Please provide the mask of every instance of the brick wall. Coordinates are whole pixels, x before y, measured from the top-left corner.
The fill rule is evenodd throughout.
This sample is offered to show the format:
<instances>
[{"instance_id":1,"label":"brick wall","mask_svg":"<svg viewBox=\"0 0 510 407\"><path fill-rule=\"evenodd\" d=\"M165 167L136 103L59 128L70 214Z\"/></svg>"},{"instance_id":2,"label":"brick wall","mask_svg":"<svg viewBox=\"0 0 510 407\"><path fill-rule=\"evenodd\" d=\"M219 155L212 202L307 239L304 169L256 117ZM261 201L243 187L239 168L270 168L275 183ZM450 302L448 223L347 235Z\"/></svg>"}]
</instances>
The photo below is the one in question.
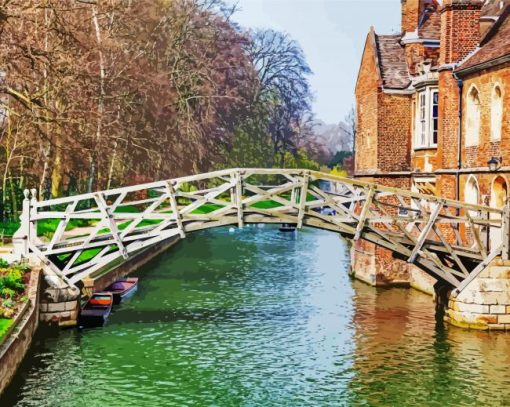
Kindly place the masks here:
<instances>
[{"instance_id":1,"label":"brick wall","mask_svg":"<svg viewBox=\"0 0 510 407\"><path fill-rule=\"evenodd\" d=\"M487 161L493 156L499 156L503 157L503 165L510 165L510 63L496 68L485 70L464 79L463 100L463 132L466 134L467 103L466 102L468 93L474 85L479 93L481 113L479 145L467 147L462 145L462 167L466 168L479 167L487 168ZM502 91L503 113L503 120L501 134L501 141L497 141L491 140L491 117L492 111L491 104L493 88L498 85Z\"/></svg>"},{"instance_id":2,"label":"brick wall","mask_svg":"<svg viewBox=\"0 0 510 407\"><path fill-rule=\"evenodd\" d=\"M480 11L483 4L481 0L444 0L444 4L441 10L441 41L440 64L448 64L457 62L463 59L476 48L480 39Z\"/></svg>"},{"instance_id":3,"label":"brick wall","mask_svg":"<svg viewBox=\"0 0 510 407\"><path fill-rule=\"evenodd\" d=\"M356 88L357 125L356 146L355 171L358 172L377 168L378 100L378 96L380 84L378 69L376 65L376 52L372 35L370 32L367 37Z\"/></svg>"},{"instance_id":4,"label":"brick wall","mask_svg":"<svg viewBox=\"0 0 510 407\"><path fill-rule=\"evenodd\" d=\"M372 285L380 286L395 285L409 285L410 278L409 273L409 265L404 261L395 259L391 251L364 240L360 240L354 243L352 250L352 262L351 260L352 273L355 277ZM374 179L364 179L365 181L376 182L381 185L406 189L410 189L410 177L402 177L388 178L378 177Z\"/></svg>"},{"instance_id":5,"label":"brick wall","mask_svg":"<svg viewBox=\"0 0 510 407\"><path fill-rule=\"evenodd\" d=\"M378 132L379 135L377 157L379 170L387 172L396 171L405 171L410 169L411 134L412 118L411 105L412 107L412 97L409 95L401 95L387 94L380 92L378 97L379 103L379 109Z\"/></svg>"},{"instance_id":6,"label":"brick wall","mask_svg":"<svg viewBox=\"0 0 510 407\"><path fill-rule=\"evenodd\" d=\"M423 0L402 0L402 8L401 6L402 17L401 24L403 32L411 32L415 31L418 25L421 12L423 8Z\"/></svg>"},{"instance_id":7,"label":"brick wall","mask_svg":"<svg viewBox=\"0 0 510 407\"><path fill-rule=\"evenodd\" d=\"M405 53L409 71L411 75L417 74L419 73L417 68L419 64L426 60L430 60L431 66L437 66L438 64L440 51L439 47L426 47L421 43L412 43L405 46Z\"/></svg>"},{"instance_id":8,"label":"brick wall","mask_svg":"<svg viewBox=\"0 0 510 407\"><path fill-rule=\"evenodd\" d=\"M446 70L439 73L439 116L438 149L437 153L441 160L441 167L447 169L456 169L458 160L458 142L459 120L458 116L459 104L459 89L458 84L451 71Z\"/></svg>"}]
</instances>

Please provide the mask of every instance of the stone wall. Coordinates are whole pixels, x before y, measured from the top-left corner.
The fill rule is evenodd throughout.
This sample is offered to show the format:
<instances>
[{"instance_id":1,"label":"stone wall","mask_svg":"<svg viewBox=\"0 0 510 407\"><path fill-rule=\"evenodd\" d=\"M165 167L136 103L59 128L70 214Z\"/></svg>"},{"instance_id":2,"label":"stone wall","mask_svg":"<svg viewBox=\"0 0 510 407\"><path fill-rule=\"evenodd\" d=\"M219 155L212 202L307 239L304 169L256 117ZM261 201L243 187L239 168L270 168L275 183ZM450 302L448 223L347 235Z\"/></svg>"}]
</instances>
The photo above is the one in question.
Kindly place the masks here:
<instances>
[{"instance_id":1,"label":"stone wall","mask_svg":"<svg viewBox=\"0 0 510 407\"><path fill-rule=\"evenodd\" d=\"M4 391L12 379L30 346L34 334L38 326L39 319L38 310L38 298L40 287L40 280L41 270L37 268L32 270L30 278L29 293L29 301L24 312L15 323L14 327L7 339L0 348L0 394Z\"/></svg>"},{"instance_id":2,"label":"stone wall","mask_svg":"<svg viewBox=\"0 0 510 407\"><path fill-rule=\"evenodd\" d=\"M69 287L57 278L52 278L52 274L45 269L44 278L41 284L41 292L39 304L39 308L40 314L39 319L47 324L62 327L71 327L76 325L79 313L79 307L80 291L74 287Z\"/></svg>"},{"instance_id":3,"label":"stone wall","mask_svg":"<svg viewBox=\"0 0 510 407\"><path fill-rule=\"evenodd\" d=\"M488 330L510 330L510 262L504 262L500 260L495 260L487 267L470 283L456 296L450 295L444 320L453 325L465 328Z\"/></svg>"},{"instance_id":4,"label":"stone wall","mask_svg":"<svg viewBox=\"0 0 510 407\"><path fill-rule=\"evenodd\" d=\"M437 280L419 268L413 265L409 265L408 274L409 272L409 283L411 287L415 289L423 292L432 296L434 295L434 285L436 284Z\"/></svg>"}]
</instances>

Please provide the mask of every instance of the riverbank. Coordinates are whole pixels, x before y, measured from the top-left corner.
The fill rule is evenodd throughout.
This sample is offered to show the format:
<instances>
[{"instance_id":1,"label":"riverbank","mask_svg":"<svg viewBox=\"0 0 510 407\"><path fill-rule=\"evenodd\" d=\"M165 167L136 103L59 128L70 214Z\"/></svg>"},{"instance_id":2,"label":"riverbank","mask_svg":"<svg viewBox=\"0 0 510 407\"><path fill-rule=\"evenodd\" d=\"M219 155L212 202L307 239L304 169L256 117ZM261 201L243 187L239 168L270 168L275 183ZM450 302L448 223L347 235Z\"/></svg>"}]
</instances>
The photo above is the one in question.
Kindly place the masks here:
<instances>
[{"instance_id":1,"label":"riverbank","mask_svg":"<svg viewBox=\"0 0 510 407\"><path fill-rule=\"evenodd\" d=\"M8 386L29 349L35 332L39 324L39 299L40 281L41 269L35 268L30 271L30 278L28 282L27 295L27 299L11 320L9 327L4 333L3 339L0 336L0 396L7 386Z\"/></svg>"}]
</instances>

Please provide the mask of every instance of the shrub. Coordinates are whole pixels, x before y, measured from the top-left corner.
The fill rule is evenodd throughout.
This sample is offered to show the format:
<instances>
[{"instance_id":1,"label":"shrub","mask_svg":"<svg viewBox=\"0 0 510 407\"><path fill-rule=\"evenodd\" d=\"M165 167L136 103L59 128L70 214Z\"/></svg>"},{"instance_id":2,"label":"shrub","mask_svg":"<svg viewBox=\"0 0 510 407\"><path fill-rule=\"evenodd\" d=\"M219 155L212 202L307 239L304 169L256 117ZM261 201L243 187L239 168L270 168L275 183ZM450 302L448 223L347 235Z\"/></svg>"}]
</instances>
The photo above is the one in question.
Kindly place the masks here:
<instances>
[{"instance_id":1,"label":"shrub","mask_svg":"<svg viewBox=\"0 0 510 407\"><path fill-rule=\"evenodd\" d=\"M0 290L0 296L7 299L13 298L15 296L16 292L9 288L5 287L1 289ZM5 300L4 302L4 306L8 307L9 306L5 305L6 301L10 301L9 300Z\"/></svg>"},{"instance_id":2,"label":"shrub","mask_svg":"<svg viewBox=\"0 0 510 407\"><path fill-rule=\"evenodd\" d=\"M0 268L6 268L10 265L9 264L5 259L1 258L0 259Z\"/></svg>"},{"instance_id":3,"label":"shrub","mask_svg":"<svg viewBox=\"0 0 510 407\"><path fill-rule=\"evenodd\" d=\"M22 263L15 265L13 268L22 272L23 273L25 273L31 270L31 266L27 263Z\"/></svg>"},{"instance_id":4,"label":"shrub","mask_svg":"<svg viewBox=\"0 0 510 407\"><path fill-rule=\"evenodd\" d=\"M14 304L12 300L11 299L7 299L2 302L3 307L8 308L12 308Z\"/></svg>"},{"instance_id":5,"label":"shrub","mask_svg":"<svg viewBox=\"0 0 510 407\"><path fill-rule=\"evenodd\" d=\"M9 289L15 291L24 291L25 286L23 282L23 272L15 268L8 270L6 274L0 277L0 293L2 293L5 289Z\"/></svg>"}]
</instances>

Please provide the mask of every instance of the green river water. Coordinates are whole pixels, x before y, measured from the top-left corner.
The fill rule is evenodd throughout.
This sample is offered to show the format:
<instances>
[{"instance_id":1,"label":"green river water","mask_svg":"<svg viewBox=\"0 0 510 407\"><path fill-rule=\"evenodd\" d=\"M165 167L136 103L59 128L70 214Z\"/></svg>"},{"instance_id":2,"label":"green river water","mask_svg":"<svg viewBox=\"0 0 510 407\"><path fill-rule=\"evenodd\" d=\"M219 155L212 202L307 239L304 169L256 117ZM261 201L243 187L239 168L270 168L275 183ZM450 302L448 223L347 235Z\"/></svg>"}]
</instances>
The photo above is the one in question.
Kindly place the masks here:
<instances>
[{"instance_id":1,"label":"green river water","mask_svg":"<svg viewBox=\"0 0 510 407\"><path fill-rule=\"evenodd\" d=\"M416 291L403 289L375 289L348 278L348 244L333 233L307 229L295 234L280 233L276 227L236 230L220 229L192 234L135 274L140 277L139 290L133 298L117 308L104 328L47 333L39 331L32 348L13 382L0 402L0 406L289 406L422 406L505 405L510 404L510 334L465 331L436 323L432 298Z\"/></svg>"}]
</instances>

